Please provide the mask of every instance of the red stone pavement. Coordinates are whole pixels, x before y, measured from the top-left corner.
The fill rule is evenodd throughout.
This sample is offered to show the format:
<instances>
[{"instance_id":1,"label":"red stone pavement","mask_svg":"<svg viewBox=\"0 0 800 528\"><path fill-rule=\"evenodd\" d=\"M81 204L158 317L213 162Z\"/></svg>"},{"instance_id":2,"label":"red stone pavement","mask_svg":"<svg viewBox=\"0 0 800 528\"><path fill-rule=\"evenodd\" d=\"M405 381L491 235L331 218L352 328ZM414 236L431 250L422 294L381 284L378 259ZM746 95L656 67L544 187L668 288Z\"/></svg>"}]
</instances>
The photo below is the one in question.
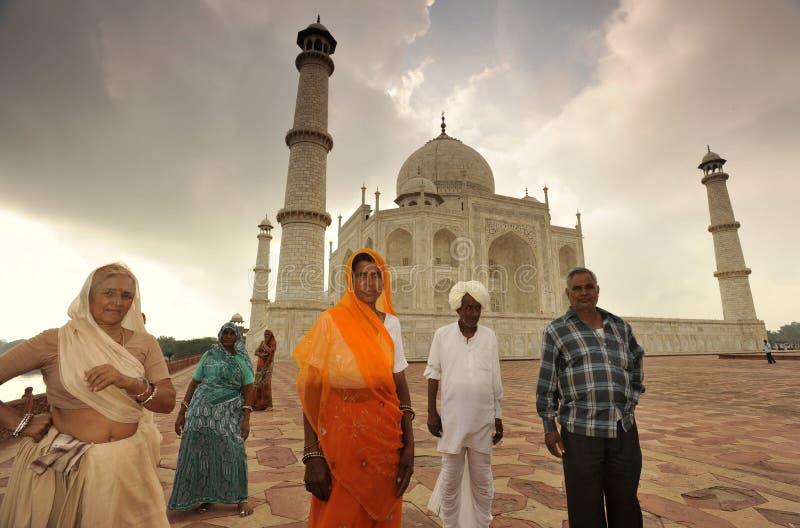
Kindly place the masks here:
<instances>
[{"instance_id":1,"label":"red stone pavement","mask_svg":"<svg viewBox=\"0 0 800 528\"><path fill-rule=\"evenodd\" d=\"M800 361L784 361L772 366L764 362L719 359L715 356L647 357L645 368L647 390L636 413L645 461L639 493L646 528L800 527L800 407L797 396L800 381ZM170 512L170 521L174 527L265 527L298 528L306 525L309 498L302 486L303 467L299 459L303 444L301 410L293 387L296 368L291 361L276 364L274 384L276 411L254 413L251 422L252 435L247 442L250 496L256 512L249 518L237 518L233 506L214 506L207 513ZM567 526L561 465L543 446L542 426L535 412L534 388L539 361L509 361L503 363L505 438L493 453L495 495L493 527L513 528L520 527L563 528ZM412 364L407 372L418 417L415 422L416 448L415 474L405 500L404 527L442 526L439 520L425 508L438 473L439 457L433 440L425 428L426 382L422 376L423 364ZM157 418L164 437L159 473L166 495L170 493L179 443L172 429L175 413ZM16 442L11 441L0 444L0 493L4 493ZM176 373L174 381L182 398L192 370Z\"/></svg>"}]
</instances>

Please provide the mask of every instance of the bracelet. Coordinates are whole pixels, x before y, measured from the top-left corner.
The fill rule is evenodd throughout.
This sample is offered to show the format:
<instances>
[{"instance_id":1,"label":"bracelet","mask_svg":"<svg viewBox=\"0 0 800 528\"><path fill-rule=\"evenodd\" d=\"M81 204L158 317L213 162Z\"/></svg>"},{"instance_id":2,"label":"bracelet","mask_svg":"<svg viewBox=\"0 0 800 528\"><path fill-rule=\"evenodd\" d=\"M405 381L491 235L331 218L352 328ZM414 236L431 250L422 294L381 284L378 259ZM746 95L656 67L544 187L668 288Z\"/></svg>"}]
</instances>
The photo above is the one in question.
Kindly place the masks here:
<instances>
[{"instance_id":1,"label":"bracelet","mask_svg":"<svg viewBox=\"0 0 800 528\"><path fill-rule=\"evenodd\" d=\"M181 401L181 406L185 408L188 412L189 408L189 403L188 403L184 400Z\"/></svg>"},{"instance_id":2,"label":"bracelet","mask_svg":"<svg viewBox=\"0 0 800 528\"><path fill-rule=\"evenodd\" d=\"M244 405L243 408L243 410L249 410L251 412L253 411L253 407L249 405Z\"/></svg>"},{"instance_id":3,"label":"bracelet","mask_svg":"<svg viewBox=\"0 0 800 528\"><path fill-rule=\"evenodd\" d=\"M152 391L148 398L144 400L141 404L143 406L152 400L156 395L158 391L158 389L156 385L151 383Z\"/></svg>"},{"instance_id":4,"label":"bracelet","mask_svg":"<svg viewBox=\"0 0 800 528\"><path fill-rule=\"evenodd\" d=\"M305 464L312 458L320 458L325 459L325 458L324 454L320 451L314 451L306 453L302 456L302 460L303 464Z\"/></svg>"},{"instance_id":5,"label":"bracelet","mask_svg":"<svg viewBox=\"0 0 800 528\"><path fill-rule=\"evenodd\" d=\"M316 441L304 446L304 452L309 451L307 450L312 449L315 447L319 445L320 441L318 440L316 440Z\"/></svg>"},{"instance_id":6,"label":"bracelet","mask_svg":"<svg viewBox=\"0 0 800 528\"><path fill-rule=\"evenodd\" d=\"M409 413L411 416L412 421L414 420L415 416L415 412L413 408L411 405L401 404L400 406L399 404L399 409L404 413Z\"/></svg>"},{"instance_id":7,"label":"bracelet","mask_svg":"<svg viewBox=\"0 0 800 528\"><path fill-rule=\"evenodd\" d=\"M20 422L12 434L12 437L17 438L22 431L30 422L34 415L30 413L26 413L22 418Z\"/></svg>"},{"instance_id":8,"label":"bracelet","mask_svg":"<svg viewBox=\"0 0 800 528\"><path fill-rule=\"evenodd\" d=\"M138 402L140 398L142 398L150 389L150 385L151 385L148 379L144 377L139 378L139 380L145 382L145 390L141 393L135 396L128 394L132 397Z\"/></svg>"}]
</instances>

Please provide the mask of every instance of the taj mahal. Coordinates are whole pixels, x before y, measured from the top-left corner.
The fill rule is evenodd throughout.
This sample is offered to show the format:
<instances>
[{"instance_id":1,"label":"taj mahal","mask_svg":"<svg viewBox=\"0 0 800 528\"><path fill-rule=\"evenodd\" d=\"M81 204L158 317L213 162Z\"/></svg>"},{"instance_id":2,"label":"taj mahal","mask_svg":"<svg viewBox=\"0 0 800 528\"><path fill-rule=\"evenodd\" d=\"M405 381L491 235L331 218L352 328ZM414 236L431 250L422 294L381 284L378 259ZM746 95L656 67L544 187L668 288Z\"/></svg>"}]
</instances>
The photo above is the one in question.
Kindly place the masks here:
<instances>
[{"instance_id":1,"label":"taj mahal","mask_svg":"<svg viewBox=\"0 0 800 528\"><path fill-rule=\"evenodd\" d=\"M543 190L543 202L527 193L520 198L495 194L495 174L481 153L449 134L443 113L439 133L412 153L398 170L393 208L381 208L379 191L370 202L362 185L360 200L354 195L354 209L348 218L337 217L337 245L325 248L325 231L333 221L326 209L326 180L327 156L334 144L328 129L328 83L334 71L335 38L319 21L298 32L297 43L301 50L295 61L299 76L293 127L285 134L289 157L284 206L274 215L282 230L277 276L269 266L272 223L265 217L259 224L258 245L251 302L250 335L259 336L270 327L277 337L279 358L288 356L322 311L336 303L344 291L343 266L355 249L368 246L383 254L392 270L392 297L402 324L405 354L410 361L426 359L434 330L454 320L447 301L449 290L456 281L479 279L490 289L490 306L484 307L481 323L497 332L502 359L538 359L544 326L567 309L564 278L570 268L592 264L584 253L580 213L576 214L576 224L571 227L552 225L547 186ZM726 161L708 148L698 168L708 196L711 233L714 245L723 313L723 320L674 319L625 316L648 354L690 354L757 350L767 331L756 315L748 275L726 182L730 176L722 169ZM270 279L276 284L275 300L268 299ZM249 339L248 350L257 347L260 339ZM327 290L325 286L325 254L328 259Z\"/></svg>"}]
</instances>

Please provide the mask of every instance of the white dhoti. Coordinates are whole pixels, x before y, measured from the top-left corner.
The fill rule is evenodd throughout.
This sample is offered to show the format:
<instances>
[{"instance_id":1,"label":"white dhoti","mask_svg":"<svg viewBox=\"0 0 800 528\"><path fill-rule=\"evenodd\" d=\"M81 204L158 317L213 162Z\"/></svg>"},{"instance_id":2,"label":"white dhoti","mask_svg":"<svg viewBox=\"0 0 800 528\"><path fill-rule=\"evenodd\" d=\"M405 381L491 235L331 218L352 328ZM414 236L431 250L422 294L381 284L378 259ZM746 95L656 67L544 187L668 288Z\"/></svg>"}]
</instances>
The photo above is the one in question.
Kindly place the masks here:
<instances>
[{"instance_id":1,"label":"white dhoti","mask_svg":"<svg viewBox=\"0 0 800 528\"><path fill-rule=\"evenodd\" d=\"M491 506L493 495L493 479L491 467L491 454L464 448L460 454L443 453L441 471L427 508L443 518L444 528L487 528L492 521Z\"/></svg>"}]
</instances>

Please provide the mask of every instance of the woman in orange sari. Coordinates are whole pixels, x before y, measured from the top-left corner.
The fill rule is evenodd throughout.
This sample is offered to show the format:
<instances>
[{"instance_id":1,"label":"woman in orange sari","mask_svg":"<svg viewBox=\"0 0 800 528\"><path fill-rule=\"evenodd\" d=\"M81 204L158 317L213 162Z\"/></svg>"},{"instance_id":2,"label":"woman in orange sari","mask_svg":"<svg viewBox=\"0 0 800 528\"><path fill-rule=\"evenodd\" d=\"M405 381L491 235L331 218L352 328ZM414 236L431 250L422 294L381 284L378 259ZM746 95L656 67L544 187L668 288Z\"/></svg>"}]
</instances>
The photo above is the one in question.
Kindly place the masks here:
<instances>
[{"instance_id":1,"label":"woman in orange sari","mask_svg":"<svg viewBox=\"0 0 800 528\"><path fill-rule=\"evenodd\" d=\"M389 273L385 261L377 252L367 248L356 251L349 259L346 271L348 288L337 305L324 312L292 353L299 365L298 388L304 412L305 445L303 457L306 489L312 494L309 527L346 526L350 528L401 528L402 498L413 472L414 448L412 421L414 415L404 371L407 364L402 348L400 325L391 302Z\"/></svg>"}]
</instances>

